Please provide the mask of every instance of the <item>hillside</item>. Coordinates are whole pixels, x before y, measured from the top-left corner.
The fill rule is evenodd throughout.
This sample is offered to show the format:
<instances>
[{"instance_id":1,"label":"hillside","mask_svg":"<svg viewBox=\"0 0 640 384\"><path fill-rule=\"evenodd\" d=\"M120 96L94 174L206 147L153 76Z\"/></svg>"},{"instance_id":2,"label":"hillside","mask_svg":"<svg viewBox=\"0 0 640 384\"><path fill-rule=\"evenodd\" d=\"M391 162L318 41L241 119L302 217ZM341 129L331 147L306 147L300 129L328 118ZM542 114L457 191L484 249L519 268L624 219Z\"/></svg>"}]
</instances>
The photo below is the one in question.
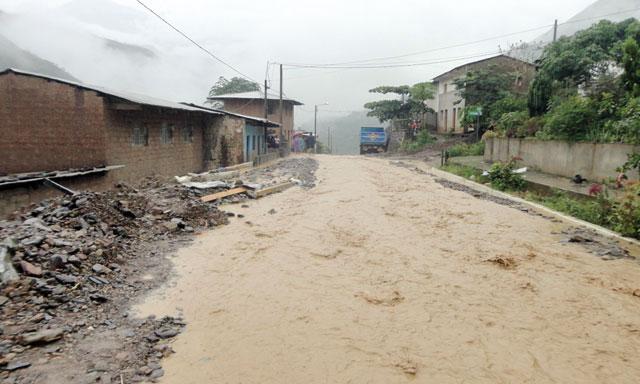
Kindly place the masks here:
<instances>
[{"instance_id":1,"label":"hillside","mask_svg":"<svg viewBox=\"0 0 640 384\"><path fill-rule=\"evenodd\" d=\"M622 21L632 17L640 19L640 0L598 0L565 22L561 23L558 28L558 37L567 36L571 36L581 30L586 29L604 19L616 22ZM530 62L537 60L541 55L544 48L547 44L553 41L553 29L550 30L531 41L518 48L509 51L508 55Z\"/></svg>"}]
</instances>

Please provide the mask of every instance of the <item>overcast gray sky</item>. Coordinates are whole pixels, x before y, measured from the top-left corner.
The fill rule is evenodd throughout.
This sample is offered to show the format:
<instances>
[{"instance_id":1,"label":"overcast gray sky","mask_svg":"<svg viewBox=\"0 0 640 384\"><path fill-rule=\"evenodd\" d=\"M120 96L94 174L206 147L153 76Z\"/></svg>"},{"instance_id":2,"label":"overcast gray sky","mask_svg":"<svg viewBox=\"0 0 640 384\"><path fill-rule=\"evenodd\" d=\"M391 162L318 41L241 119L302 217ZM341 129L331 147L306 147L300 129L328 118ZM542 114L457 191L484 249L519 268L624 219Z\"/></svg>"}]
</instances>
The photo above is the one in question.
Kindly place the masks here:
<instances>
[{"instance_id":1,"label":"overcast gray sky","mask_svg":"<svg viewBox=\"0 0 640 384\"><path fill-rule=\"evenodd\" d=\"M593 0L548 0L526 1L500 0L460 0L440 1L408 0L359 0L355 1L341 0L311 1L291 0L238 0L234 1L188 0L143 0L150 6L222 58L253 78L263 81L267 61L290 63L321 63L344 62L370 58L399 55L453 45L514 32L551 25L555 18L564 21L590 5ZM429 65L389 69L317 70L285 69L285 92L307 104L298 115L305 119L315 103L330 102L326 112L359 109L370 97L366 90L381 84L408 84L429 80L438 74L471 59ZM398 59L393 61L436 61L497 51L499 46L506 47L519 41L528 41L543 33L545 28L531 32L463 47L449 49ZM42 14L71 1L0 0L0 9L11 12L38 12ZM135 0L111 0L146 19L142 27L126 31L130 35L154 34L148 40L158 39L156 31L167 28L157 20L151 19ZM233 72L203 56L207 75L202 77L200 89L206 90L218 75L233 76ZM169 37L172 32L160 35L182 49L192 49L195 55L201 54L177 35ZM99 21L103 27L117 29L118 17L103 12ZM84 3L98 2L103 4L107 0L80 0ZM200 95L193 94L190 98L196 102Z\"/></svg>"}]
</instances>

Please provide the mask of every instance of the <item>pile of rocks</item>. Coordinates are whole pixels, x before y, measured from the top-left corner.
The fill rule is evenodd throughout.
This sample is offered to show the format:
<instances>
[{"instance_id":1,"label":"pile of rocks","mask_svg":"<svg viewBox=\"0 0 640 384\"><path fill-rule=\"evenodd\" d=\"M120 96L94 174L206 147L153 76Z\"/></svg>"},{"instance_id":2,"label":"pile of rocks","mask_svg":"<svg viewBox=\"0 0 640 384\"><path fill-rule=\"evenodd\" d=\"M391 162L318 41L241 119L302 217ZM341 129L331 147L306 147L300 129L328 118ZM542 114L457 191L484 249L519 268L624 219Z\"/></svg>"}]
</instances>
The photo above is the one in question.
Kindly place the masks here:
<instances>
[{"instance_id":1,"label":"pile of rocks","mask_svg":"<svg viewBox=\"0 0 640 384\"><path fill-rule=\"evenodd\" d=\"M88 192L44 201L14 214L10 220L0 221L0 239L4 239L0 249L0 275L2 282L0 293L0 378L7 378L10 372L28 367L31 363L21 359L21 355L31 349L46 345L82 332L88 326L83 317L94 323L108 321L117 310L99 310L102 306L136 292L140 287L140 279L129 276L131 270L139 272L139 265L132 268L130 264L137 261L141 253L155 255L150 243L171 239L196 230L226 223L228 217L214 206L202 202L187 188L149 180L139 190L121 184L113 191L97 193Z\"/></svg>"}]
</instances>

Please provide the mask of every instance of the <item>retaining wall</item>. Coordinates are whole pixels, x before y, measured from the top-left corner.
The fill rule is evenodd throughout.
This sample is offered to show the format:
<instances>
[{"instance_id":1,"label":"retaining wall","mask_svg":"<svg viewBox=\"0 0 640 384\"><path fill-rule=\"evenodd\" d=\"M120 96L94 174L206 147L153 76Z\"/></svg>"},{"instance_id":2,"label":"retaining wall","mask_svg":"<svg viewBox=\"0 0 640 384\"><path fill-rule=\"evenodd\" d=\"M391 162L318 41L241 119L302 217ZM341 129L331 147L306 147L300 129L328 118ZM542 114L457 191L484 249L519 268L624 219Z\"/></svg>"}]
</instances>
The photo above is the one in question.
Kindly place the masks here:
<instances>
[{"instance_id":1,"label":"retaining wall","mask_svg":"<svg viewBox=\"0 0 640 384\"><path fill-rule=\"evenodd\" d=\"M561 141L544 141L532 139L498 138L490 138L485 140L485 149L484 160L488 162L507 161L514 157L521 157L523 164L538 171L570 178L578 174L590 181L600 181L611 177L615 178L617 174L616 169L627 161L627 155L636 152L640 152L640 146L624 144L576 143ZM631 179L638 180L638 173L634 171L627 174Z\"/></svg>"}]
</instances>

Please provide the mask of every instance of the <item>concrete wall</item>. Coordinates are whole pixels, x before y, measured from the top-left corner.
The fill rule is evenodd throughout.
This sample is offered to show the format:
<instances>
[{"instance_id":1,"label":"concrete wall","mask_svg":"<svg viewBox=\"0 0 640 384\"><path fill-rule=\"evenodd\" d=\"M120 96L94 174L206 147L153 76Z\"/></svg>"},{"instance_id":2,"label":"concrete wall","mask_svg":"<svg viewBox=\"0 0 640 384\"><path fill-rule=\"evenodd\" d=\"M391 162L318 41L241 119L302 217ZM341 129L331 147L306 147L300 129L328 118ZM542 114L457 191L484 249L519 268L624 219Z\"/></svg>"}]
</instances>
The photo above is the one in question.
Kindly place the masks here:
<instances>
[{"instance_id":1,"label":"concrete wall","mask_svg":"<svg viewBox=\"0 0 640 384\"><path fill-rule=\"evenodd\" d=\"M544 141L529 139L490 138L486 139L484 159L489 162L507 161L514 157L519 157L523 159L522 163L536 170L546 173L568 177L572 177L579 174L591 181L598 181L617 176L615 169L627 161L627 154L640 151L640 146L620 144L573 143L562 141ZM627 175L634 179L638 180L638 173L634 172Z\"/></svg>"},{"instance_id":2,"label":"concrete wall","mask_svg":"<svg viewBox=\"0 0 640 384\"><path fill-rule=\"evenodd\" d=\"M103 99L94 92L84 91L66 85L37 78L9 73L0 77L0 174L63 170L74 168L101 166L106 164L106 153L104 127Z\"/></svg>"}]
</instances>

